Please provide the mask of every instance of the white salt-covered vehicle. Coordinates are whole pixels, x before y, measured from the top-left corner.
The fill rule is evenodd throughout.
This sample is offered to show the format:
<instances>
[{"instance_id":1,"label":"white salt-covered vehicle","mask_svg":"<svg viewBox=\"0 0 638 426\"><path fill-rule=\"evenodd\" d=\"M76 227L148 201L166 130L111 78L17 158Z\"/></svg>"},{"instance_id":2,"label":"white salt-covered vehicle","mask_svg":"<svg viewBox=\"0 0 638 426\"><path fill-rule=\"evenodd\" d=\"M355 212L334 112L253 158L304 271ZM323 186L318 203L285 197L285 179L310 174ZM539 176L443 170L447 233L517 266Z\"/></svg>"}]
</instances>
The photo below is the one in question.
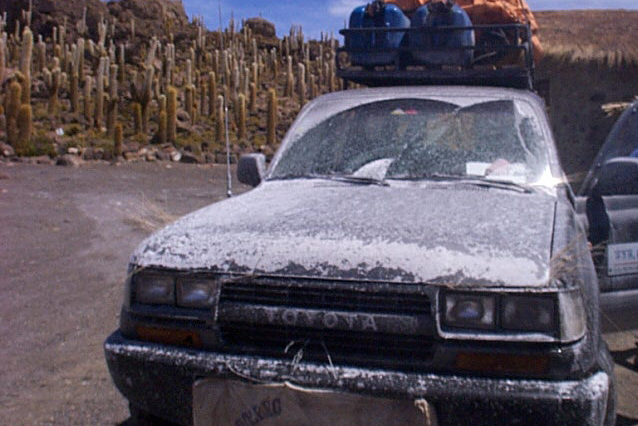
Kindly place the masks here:
<instances>
[{"instance_id":1,"label":"white salt-covered vehicle","mask_svg":"<svg viewBox=\"0 0 638 426\"><path fill-rule=\"evenodd\" d=\"M261 154L241 158L238 171L241 180L255 186L254 190L198 210L147 238L132 255L119 328L105 342L106 358L112 377L138 419L164 420L179 424L295 424L584 425L613 425L615 416L613 365L600 333L598 282L585 231L575 211L575 199L561 169L542 102L528 90L487 87L412 86L353 90L321 96L304 107L267 170Z\"/></svg>"}]
</instances>

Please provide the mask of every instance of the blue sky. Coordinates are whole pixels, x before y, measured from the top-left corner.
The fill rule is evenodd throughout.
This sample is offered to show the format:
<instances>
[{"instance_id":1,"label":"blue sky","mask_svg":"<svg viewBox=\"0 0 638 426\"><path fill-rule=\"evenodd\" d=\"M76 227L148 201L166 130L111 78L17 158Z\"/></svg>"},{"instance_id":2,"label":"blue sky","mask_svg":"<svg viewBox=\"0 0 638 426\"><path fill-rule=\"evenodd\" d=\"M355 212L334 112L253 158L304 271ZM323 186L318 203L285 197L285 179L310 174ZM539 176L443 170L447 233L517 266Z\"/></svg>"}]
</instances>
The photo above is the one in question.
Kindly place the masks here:
<instances>
[{"instance_id":1,"label":"blue sky","mask_svg":"<svg viewBox=\"0 0 638 426\"><path fill-rule=\"evenodd\" d=\"M289 31L291 25L301 25L307 37L315 39L319 38L321 31L338 35L338 31L344 24L353 8L366 3L371 0L263 0L258 2L254 0L182 0L186 10L189 16L202 15L208 28L215 29L219 27L219 10L221 1L222 23L226 27L232 13L236 22L241 23L241 19L260 16L276 24L277 33L280 37ZM638 0L527 0L532 10L601 9L631 9L638 10Z\"/></svg>"}]
</instances>

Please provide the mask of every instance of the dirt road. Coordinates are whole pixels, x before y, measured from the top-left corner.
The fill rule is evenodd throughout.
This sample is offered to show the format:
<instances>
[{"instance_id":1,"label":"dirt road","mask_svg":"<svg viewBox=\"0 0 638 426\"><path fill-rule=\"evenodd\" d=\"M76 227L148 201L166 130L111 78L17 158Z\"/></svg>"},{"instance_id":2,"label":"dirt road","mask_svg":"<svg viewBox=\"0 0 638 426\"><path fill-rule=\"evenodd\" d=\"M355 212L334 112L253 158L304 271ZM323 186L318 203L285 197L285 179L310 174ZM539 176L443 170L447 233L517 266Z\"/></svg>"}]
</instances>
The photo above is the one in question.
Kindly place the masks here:
<instances>
[{"instance_id":1,"label":"dirt road","mask_svg":"<svg viewBox=\"0 0 638 426\"><path fill-rule=\"evenodd\" d=\"M0 359L0 423L10 425L113 425L126 422L128 415L126 402L112 384L105 365L102 349L102 341L116 327L122 296L122 285L129 254L150 231L178 216L225 197L225 168L221 166L200 166L160 163L141 163L120 165L90 164L77 168L5 163L0 162L0 331L2 338ZM607 338L617 361L616 369L620 386L619 425L638 425L638 373L631 371L624 361L635 354L633 334L638 334L638 311L619 315L607 325ZM238 192L247 190L241 185Z\"/></svg>"}]
</instances>

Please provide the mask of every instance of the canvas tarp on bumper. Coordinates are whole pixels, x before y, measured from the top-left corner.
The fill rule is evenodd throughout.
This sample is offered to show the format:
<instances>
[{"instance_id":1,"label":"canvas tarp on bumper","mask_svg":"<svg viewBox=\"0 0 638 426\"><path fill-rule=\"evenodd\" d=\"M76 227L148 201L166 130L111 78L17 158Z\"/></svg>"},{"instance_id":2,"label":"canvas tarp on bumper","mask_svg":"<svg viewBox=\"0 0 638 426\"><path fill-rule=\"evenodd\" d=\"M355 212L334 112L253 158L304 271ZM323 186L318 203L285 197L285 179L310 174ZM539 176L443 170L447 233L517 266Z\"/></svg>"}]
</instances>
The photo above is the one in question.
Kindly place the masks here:
<instances>
[{"instance_id":1,"label":"canvas tarp on bumper","mask_svg":"<svg viewBox=\"0 0 638 426\"><path fill-rule=\"evenodd\" d=\"M195 426L296 426L385 426L395 424L410 426L436 426L436 416L432 407L424 400L394 400L340 392L302 388L288 383L260 385L233 380L215 379L203 379L196 382L193 387L193 418Z\"/></svg>"}]
</instances>

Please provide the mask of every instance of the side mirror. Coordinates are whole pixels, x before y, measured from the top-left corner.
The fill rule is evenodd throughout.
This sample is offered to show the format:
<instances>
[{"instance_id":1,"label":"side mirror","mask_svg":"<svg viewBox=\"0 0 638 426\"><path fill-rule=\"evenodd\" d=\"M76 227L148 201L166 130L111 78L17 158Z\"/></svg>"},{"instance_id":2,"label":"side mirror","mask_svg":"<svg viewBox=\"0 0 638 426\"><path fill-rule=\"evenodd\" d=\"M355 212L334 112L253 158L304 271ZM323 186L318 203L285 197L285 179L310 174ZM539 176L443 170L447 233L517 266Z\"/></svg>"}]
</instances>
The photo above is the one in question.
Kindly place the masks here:
<instances>
[{"instance_id":1,"label":"side mirror","mask_svg":"<svg viewBox=\"0 0 638 426\"><path fill-rule=\"evenodd\" d=\"M265 168L266 159L264 154L258 153L254 153L252 154L247 154L240 157L237 169L237 178L241 183L255 187L260 184L265 174Z\"/></svg>"},{"instance_id":2,"label":"side mirror","mask_svg":"<svg viewBox=\"0 0 638 426\"><path fill-rule=\"evenodd\" d=\"M617 157L611 159L606 162L599 171L597 179L592 189L592 195L598 196L621 195L638 195L638 158L630 157Z\"/></svg>"}]
</instances>

